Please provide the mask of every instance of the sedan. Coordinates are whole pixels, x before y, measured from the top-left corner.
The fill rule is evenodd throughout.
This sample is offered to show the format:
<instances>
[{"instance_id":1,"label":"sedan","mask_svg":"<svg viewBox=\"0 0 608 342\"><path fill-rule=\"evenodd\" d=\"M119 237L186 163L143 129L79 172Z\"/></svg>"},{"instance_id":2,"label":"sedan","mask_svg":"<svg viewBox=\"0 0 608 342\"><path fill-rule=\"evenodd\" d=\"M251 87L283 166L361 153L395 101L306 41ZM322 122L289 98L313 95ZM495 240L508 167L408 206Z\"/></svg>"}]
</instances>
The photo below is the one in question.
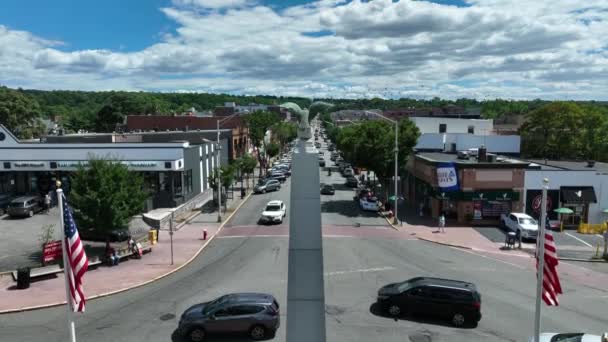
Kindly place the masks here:
<instances>
[{"instance_id":1,"label":"sedan","mask_svg":"<svg viewBox=\"0 0 608 342\"><path fill-rule=\"evenodd\" d=\"M334 195L335 193L335 189L332 185L328 184L321 186L321 194L326 195Z\"/></svg>"},{"instance_id":2,"label":"sedan","mask_svg":"<svg viewBox=\"0 0 608 342\"><path fill-rule=\"evenodd\" d=\"M346 186L356 188L354 187L358 187L358 181L355 177L351 176L352 177L348 177L346 181Z\"/></svg>"},{"instance_id":3,"label":"sedan","mask_svg":"<svg viewBox=\"0 0 608 342\"><path fill-rule=\"evenodd\" d=\"M260 218L259 222L268 224L277 223L279 224L283 222L283 219L286 215L286 208L285 204L281 201L277 200L272 201L268 202Z\"/></svg>"}]
</instances>

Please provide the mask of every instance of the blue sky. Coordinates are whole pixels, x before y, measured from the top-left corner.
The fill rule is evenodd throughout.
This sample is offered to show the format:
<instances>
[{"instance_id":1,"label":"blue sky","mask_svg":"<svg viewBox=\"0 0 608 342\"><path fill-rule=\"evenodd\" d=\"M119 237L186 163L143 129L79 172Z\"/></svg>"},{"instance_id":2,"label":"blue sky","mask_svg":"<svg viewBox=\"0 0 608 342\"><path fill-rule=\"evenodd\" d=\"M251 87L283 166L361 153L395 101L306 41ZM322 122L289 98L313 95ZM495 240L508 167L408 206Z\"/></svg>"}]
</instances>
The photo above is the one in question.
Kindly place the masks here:
<instances>
[{"instance_id":1,"label":"blue sky","mask_svg":"<svg viewBox=\"0 0 608 342\"><path fill-rule=\"evenodd\" d=\"M512 0L444 0L424 1L402 0L317 0L115 0L93 1L62 0L46 1L1 0L0 21L0 85L46 89L187 91L340 97L393 97L562 98L607 100L608 94L608 52L605 38L608 34L608 0L594 0L593 7L568 0L539 0L514 6Z\"/></svg>"}]
</instances>

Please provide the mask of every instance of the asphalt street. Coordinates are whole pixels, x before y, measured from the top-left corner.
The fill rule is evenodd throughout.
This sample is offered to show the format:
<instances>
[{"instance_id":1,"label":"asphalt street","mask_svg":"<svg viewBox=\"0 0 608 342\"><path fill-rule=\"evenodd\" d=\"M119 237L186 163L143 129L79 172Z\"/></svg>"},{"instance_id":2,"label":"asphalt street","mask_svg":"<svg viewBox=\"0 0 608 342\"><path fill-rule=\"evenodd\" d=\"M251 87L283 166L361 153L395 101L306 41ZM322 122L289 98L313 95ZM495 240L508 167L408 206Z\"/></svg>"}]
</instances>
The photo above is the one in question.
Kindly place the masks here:
<instances>
[{"instance_id":1,"label":"asphalt street","mask_svg":"<svg viewBox=\"0 0 608 342\"><path fill-rule=\"evenodd\" d=\"M350 237L324 237L324 258L327 341L400 341L526 341L533 330L535 287L535 273L528 268L470 251L447 247L411 239L354 238ZM75 315L78 341L182 341L174 333L181 313L190 305L212 299L228 292L251 291L269 292L281 302L281 327L272 341L285 341L288 238L275 236L228 236L215 238L194 261L177 273L143 287L112 296L89 301L86 314ZM378 288L388 283L423 275L460 279L476 283L482 295L482 320L476 328L455 329L443 321L407 318L396 320L384 317L373 305ZM559 307L543 307L543 331L584 331L600 333L608 326L606 311L607 292L579 285L564 279L562 284L565 291ZM0 316L0 341L42 341L66 341L65 307L60 307ZM289 187L287 183L279 192L252 196L233 217L226 228L255 225L264 205L271 199L281 199L289 206ZM351 226L356 221L384 224L382 219L356 215L354 211L328 210L324 205L323 224ZM337 193L334 200L353 200L347 189L343 194ZM209 341L248 341L241 338L216 338ZM329 181L341 181L335 173Z\"/></svg>"}]
</instances>

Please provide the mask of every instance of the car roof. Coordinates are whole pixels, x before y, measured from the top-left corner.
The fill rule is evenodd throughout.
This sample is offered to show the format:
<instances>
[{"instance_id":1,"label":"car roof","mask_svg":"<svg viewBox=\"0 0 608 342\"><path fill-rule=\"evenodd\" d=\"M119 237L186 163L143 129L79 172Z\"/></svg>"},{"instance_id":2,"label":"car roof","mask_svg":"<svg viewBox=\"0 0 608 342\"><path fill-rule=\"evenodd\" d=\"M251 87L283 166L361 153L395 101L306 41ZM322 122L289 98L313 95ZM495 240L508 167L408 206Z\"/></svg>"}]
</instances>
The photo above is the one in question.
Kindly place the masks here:
<instances>
[{"instance_id":1,"label":"car roof","mask_svg":"<svg viewBox=\"0 0 608 342\"><path fill-rule=\"evenodd\" d=\"M476 287L473 283L457 280L445 279L441 278L425 277L415 277L407 281L418 286L427 285L431 286L448 287L453 288L464 289L473 291L477 291Z\"/></svg>"},{"instance_id":2,"label":"car roof","mask_svg":"<svg viewBox=\"0 0 608 342\"><path fill-rule=\"evenodd\" d=\"M283 202L279 200L272 200L268 202L267 205L279 205L283 204Z\"/></svg>"},{"instance_id":3,"label":"car roof","mask_svg":"<svg viewBox=\"0 0 608 342\"><path fill-rule=\"evenodd\" d=\"M527 214L523 213L510 213L513 215L518 218L533 218Z\"/></svg>"},{"instance_id":4,"label":"car roof","mask_svg":"<svg viewBox=\"0 0 608 342\"><path fill-rule=\"evenodd\" d=\"M273 296L269 294L259 293L255 293L234 293L228 294L227 302L232 303L249 303L264 304L271 305L276 300Z\"/></svg>"}]
</instances>

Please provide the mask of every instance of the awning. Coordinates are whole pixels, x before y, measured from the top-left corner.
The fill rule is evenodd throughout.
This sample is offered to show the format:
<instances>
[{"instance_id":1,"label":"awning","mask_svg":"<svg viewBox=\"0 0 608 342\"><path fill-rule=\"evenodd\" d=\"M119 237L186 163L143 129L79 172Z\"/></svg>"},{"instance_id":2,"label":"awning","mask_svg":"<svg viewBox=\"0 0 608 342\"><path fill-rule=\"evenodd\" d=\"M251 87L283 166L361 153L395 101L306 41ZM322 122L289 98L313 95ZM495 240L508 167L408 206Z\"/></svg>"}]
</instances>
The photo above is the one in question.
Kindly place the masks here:
<instances>
[{"instance_id":1,"label":"awning","mask_svg":"<svg viewBox=\"0 0 608 342\"><path fill-rule=\"evenodd\" d=\"M561 203L597 203L597 199L594 190L593 186L586 186L582 187L560 187L561 197Z\"/></svg>"},{"instance_id":2,"label":"awning","mask_svg":"<svg viewBox=\"0 0 608 342\"><path fill-rule=\"evenodd\" d=\"M483 191L467 192L463 192L462 200L483 201L519 201L520 197L520 193L516 191L508 190L493 190L489 191Z\"/></svg>"}]
</instances>

